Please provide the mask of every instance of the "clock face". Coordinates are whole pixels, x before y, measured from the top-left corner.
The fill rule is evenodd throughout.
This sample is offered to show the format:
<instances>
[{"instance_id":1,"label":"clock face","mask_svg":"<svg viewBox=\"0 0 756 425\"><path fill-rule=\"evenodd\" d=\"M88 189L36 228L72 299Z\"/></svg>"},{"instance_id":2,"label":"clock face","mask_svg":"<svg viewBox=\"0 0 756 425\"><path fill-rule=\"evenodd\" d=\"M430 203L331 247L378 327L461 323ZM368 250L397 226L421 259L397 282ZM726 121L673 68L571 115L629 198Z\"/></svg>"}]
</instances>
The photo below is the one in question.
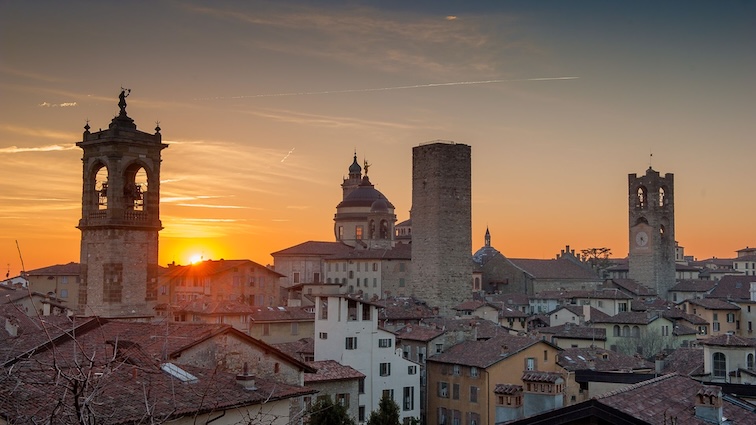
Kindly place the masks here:
<instances>
[{"instance_id":1,"label":"clock face","mask_svg":"<svg viewBox=\"0 0 756 425\"><path fill-rule=\"evenodd\" d=\"M637 233L635 239L637 246L641 247L645 247L648 243L648 236L646 232L642 231L641 231Z\"/></svg>"}]
</instances>

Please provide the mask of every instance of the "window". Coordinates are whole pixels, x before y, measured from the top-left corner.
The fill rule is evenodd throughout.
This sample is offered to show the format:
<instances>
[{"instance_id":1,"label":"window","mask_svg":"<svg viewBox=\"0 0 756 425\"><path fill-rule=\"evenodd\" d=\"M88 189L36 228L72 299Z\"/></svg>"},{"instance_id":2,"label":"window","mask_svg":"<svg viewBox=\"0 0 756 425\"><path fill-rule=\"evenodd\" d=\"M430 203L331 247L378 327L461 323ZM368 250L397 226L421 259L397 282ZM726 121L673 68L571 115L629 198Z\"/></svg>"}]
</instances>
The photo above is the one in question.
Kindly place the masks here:
<instances>
[{"instance_id":1,"label":"window","mask_svg":"<svg viewBox=\"0 0 756 425\"><path fill-rule=\"evenodd\" d=\"M718 322L713 322L712 325L713 331L716 332L720 331L720 323Z\"/></svg>"},{"instance_id":2,"label":"window","mask_svg":"<svg viewBox=\"0 0 756 425\"><path fill-rule=\"evenodd\" d=\"M362 319L363 321L367 321L371 320L371 308L369 304L362 304Z\"/></svg>"},{"instance_id":3,"label":"window","mask_svg":"<svg viewBox=\"0 0 756 425\"><path fill-rule=\"evenodd\" d=\"M380 363L379 368L379 375L382 376L390 376L391 363Z\"/></svg>"},{"instance_id":4,"label":"window","mask_svg":"<svg viewBox=\"0 0 756 425\"><path fill-rule=\"evenodd\" d=\"M750 353L747 356L747 369L752 370L753 370L754 366L754 354Z\"/></svg>"},{"instance_id":5,"label":"window","mask_svg":"<svg viewBox=\"0 0 756 425\"><path fill-rule=\"evenodd\" d=\"M320 283L321 277L319 272L315 272L317 273L314 273L313 282L316 283Z\"/></svg>"},{"instance_id":6,"label":"window","mask_svg":"<svg viewBox=\"0 0 756 425\"><path fill-rule=\"evenodd\" d=\"M454 365L453 368L453 375L458 376L461 374L461 366L459 365Z\"/></svg>"},{"instance_id":7,"label":"window","mask_svg":"<svg viewBox=\"0 0 756 425\"><path fill-rule=\"evenodd\" d=\"M475 386L471 386L470 389L470 402L473 403L477 403L478 401L478 387Z\"/></svg>"},{"instance_id":8,"label":"window","mask_svg":"<svg viewBox=\"0 0 756 425\"><path fill-rule=\"evenodd\" d=\"M727 313L727 322L730 323L734 323L735 321L735 314L733 313Z\"/></svg>"},{"instance_id":9,"label":"window","mask_svg":"<svg viewBox=\"0 0 756 425\"><path fill-rule=\"evenodd\" d=\"M414 387L403 387L403 410L407 411L408 410L414 410Z\"/></svg>"},{"instance_id":10,"label":"window","mask_svg":"<svg viewBox=\"0 0 756 425\"><path fill-rule=\"evenodd\" d=\"M623 303L619 303L618 306L618 311L620 312L624 312L628 311L627 307L627 303L625 302Z\"/></svg>"},{"instance_id":11,"label":"window","mask_svg":"<svg viewBox=\"0 0 756 425\"><path fill-rule=\"evenodd\" d=\"M350 407L349 406L349 398L350 394L348 393L342 393L336 395L336 399L337 403L338 404L346 408Z\"/></svg>"},{"instance_id":12,"label":"window","mask_svg":"<svg viewBox=\"0 0 756 425\"><path fill-rule=\"evenodd\" d=\"M479 376L479 371L477 367L471 367L470 370L470 376L475 378Z\"/></svg>"},{"instance_id":13,"label":"window","mask_svg":"<svg viewBox=\"0 0 756 425\"><path fill-rule=\"evenodd\" d=\"M269 336L270 334L270 324L265 323L267 324L263 324L263 336Z\"/></svg>"},{"instance_id":14,"label":"window","mask_svg":"<svg viewBox=\"0 0 756 425\"><path fill-rule=\"evenodd\" d=\"M364 422L365 420L365 416L366 410L365 406L359 406L358 411L358 418L359 422Z\"/></svg>"},{"instance_id":15,"label":"window","mask_svg":"<svg viewBox=\"0 0 756 425\"><path fill-rule=\"evenodd\" d=\"M415 365L411 365L409 366L408 367L408 375L413 375L417 373L417 366Z\"/></svg>"},{"instance_id":16,"label":"window","mask_svg":"<svg viewBox=\"0 0 756 425\"><path fill-rule=\"evenodd\" d=\"M618 325L614 325L613 330L613 336L617 337L621 335L620 326Z\"/></svg>"},{"instance_id":17,"label":"window","mask_svg":"<svg viewBox=\"0 0 756 425\"><path fill-rule=\"evenodd\" d=\"M452 386L452 399L457 400L459 400L460 396L460 385L456 383L455 382Z\"/></svg>"},{"instance_id":18,"label":"window","mask_svg":"<svg viewBox=\"0 0 756 425\"><path fill-rule=\"evenodd\" d=\"M322 339L326 339L328 338L328 334L325 332L320 332L319 334L319 338Z\"/></svg>"},{"instance_id":19,"label":"window","mask_svg":"<svg viewBox=\"0 0 756 425\"><path fill-rule=\"evenodd\" d=\"M294 322L292 322L291 325L291 335L298 335L298 323Z\"/></svg>"},{"instance_id":20,"label":"window","mask_svg":"<svg viewBox=\"0 0 756 425\"><path fill-rule=\"evenodd\" d=\"M713 373L714 377L722 377L722 378L726 376L726 358L724 354L720 352L713 353L713 360L712 365Z\"/></svg>"},{"instance_id":21,"label":"window","mask_svg":"<svg viewBox=\"0 0 756 425\"><path fill-rule=\"evenodd\" d=\"M436 352L436 354L441 353L443 348L443 344L435 344Z\"/></svg>"},{"instance_id":22,"label":"window","mask_svg":"<svg viewBox=\"0 0 756 425\"><path fill-rule=\"evenodd\" d=\"M300 283L300 273L298 272L294 272L293 275L293 283L298 284L296 283Z\"/></svg>"},{"instance_id":23,"label":"window","mask_svg":"<svg viewBox=\"0 0 756 425\"><path fill-rule=\"evenodd\" d=\"M404 278L400 278L399 281L399 286L401 287L405 287L406 283L405 285L405 280Z\"/></svg>"},{"instance_id":24,"label":"window","mask_svg":"<svg viewBox=\"0 0 756 425\"><path fill-rule=\"evenodd\" d=\"M355 233L355 238L358 240L362 240L363 238L363 226L356 226Z\"/></svg>"},{"instance_id":25,"label":"window","mask_svg":"<svg viewBox=\"0 0 756 425\"><path fill-rule=\"evenodd\" d=\"M384 389L382 392L382 398L387 398L393 400L394 396L394 390L392 389Z\"/></svg>"},{"instance_id":26,"label":"window","mask_svg":"<svg viewBox=\"0 0 756 425\"><path fill-rule=\"evenodd\" d=\"M372 265L372 270L374 271L378 271L378 263L375 263L375 261Z\"/></svg>"},{"instance_id":27,"label":"window","mask_svg":"<svg viewBox=\"0 0 756 425\"><path fill-rule=\"evenodd\" d=\"M536 359L531 357L526 359L526 363L525 368L527 371L531 371L536 370Z\"/></svg>"},{"instance_id":28,"label":"window","mask_svg":"<svg viewBox=\"0 0 756 425\"><path fill-rule=\"evenodd\" d=\"M392 340L389 338L381 338L383 339L379 339L379 348L388 348L392 346Z\"/></svg>"},{"instance_id":29,"label":"window","mask_svg":"<svg viewBox=\"0 0 756 425\"><path fill-rule=\"evenodd\" d=\"M442 398L447 398L449 397L448 392L448 383L446 382L438 382L438 396Z\"/></svg>"},{"instance_id":30,"label":"window","mask_svg":"<svg viewBox=\"0 0 756 425\"><path fill-rule=\"evenodd\" d=\"M68 298L68 290L66 289L61 289L60 292L60 298Z\"/></svg>"},{"instance_id":31,"label":"window","mask_svg":"<svg viewBox=\"0 0 756 425\"><path fill-rule=\"evenodd\" d=\"M404 272L405 270L405 262L404 264L403 262L399 264L400 271Z\"/></svg>"},{"instance_id":32,"label":"window","mask_svg":"<svg viewBox=\"0 0 756 425\"><path fill-rule=\"evenodd\" d=\"M548 360L548 350L544 350L543 352L543 356L544 362L547 362Z\"/></svg>"},{"instance_id":33,"label":"window","mask_svg":"<svg viewBox=\"0 0 756 425\"><path fill-rule=\"evenodd\" d=\"M355 350L357 347L357 338L355 337L346 337L345 344L345 348L348 350Z\"/></svg>"},{"instance_id":34,"label":"window","mask_svg":"<svg viewBox=\"0 0 756 425\"><path fill-rule=\"evenodd\" d=\"M663 336L669 336L669 326L665 325L661 328L662 337Z\"/></svg>"}]
</instances>

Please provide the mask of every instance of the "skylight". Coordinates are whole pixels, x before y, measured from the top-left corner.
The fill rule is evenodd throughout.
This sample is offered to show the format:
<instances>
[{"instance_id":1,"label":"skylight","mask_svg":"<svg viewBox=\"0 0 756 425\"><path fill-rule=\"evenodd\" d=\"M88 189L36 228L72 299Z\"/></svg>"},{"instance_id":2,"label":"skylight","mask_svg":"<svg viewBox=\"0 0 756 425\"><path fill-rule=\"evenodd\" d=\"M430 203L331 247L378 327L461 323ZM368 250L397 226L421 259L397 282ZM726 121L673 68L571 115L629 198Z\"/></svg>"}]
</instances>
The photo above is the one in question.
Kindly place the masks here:
<instances>
[{"instance_id":1,"label":"skylight","mask_svg":"<svg viewBox=\"0 0 756 425\"><path fill-rule=\"evenodd\" d=\"M184 383L194 383L198 382L198 378L177 366L171 363L164 363L159 367L165 372L174 378L179 380Z\"/></svg>"}]
</instances>

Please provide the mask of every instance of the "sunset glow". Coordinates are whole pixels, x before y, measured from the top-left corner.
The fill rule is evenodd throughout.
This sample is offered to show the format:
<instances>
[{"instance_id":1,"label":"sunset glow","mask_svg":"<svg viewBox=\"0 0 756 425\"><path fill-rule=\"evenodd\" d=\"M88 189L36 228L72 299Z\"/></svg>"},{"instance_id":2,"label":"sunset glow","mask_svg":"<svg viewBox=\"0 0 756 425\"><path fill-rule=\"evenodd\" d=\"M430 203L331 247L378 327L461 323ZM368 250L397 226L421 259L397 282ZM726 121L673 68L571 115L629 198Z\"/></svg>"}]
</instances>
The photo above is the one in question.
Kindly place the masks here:
<instances>
[{"instance_id":1,"label":"sunset glow","mask_svg":"<svg viewBox=\"0 0 756 425\"><path fill-rule=\"evenodd\" d=\"M735 256L735 250L756 244L754 183L756 76L756 2L446 2L254 2L211 3L190 1L172 2L4 2L0 8L0 156L0 264L16 276L22 267L15 241L20 245L26 270L79 260L82 184L81 139L84 125L105 129L115 113L121 86L132 89L127 110L140 130L152 133L158 124L168 148L162 151L159 264L186 264L201 259L247 259L270 265L270 253L309 240L334 241L333 216L342 194L340 185L356 150L360 162L370 161L370 181L395 205L398 222L408 219L411 206L412 147L438 138L468 144L472 150L472 247L481 248L486 227L491 231L492 245L508 257L551 258L568 244L572 248L609 247L617 258L628 252L627 174L653 169L675 175L676 236L687 254L699 258Z\"/></svg>"}]
</instances>

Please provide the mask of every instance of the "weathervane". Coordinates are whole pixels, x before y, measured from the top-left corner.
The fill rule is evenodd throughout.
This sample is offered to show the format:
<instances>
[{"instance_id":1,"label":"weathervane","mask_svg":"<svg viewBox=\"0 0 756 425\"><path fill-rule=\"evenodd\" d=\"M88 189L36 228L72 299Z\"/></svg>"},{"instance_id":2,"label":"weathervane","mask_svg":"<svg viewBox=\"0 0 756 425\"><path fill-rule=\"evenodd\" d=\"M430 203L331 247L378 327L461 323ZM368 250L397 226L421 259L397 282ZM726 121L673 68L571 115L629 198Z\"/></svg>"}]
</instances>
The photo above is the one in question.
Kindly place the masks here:
<instances>
[{"instance_id":1,"label":"weathervane","mask_svg":"<svg viewBox=\"0 0 756 425\"><path fill-rule=\"evenodd\" d=\"M369 174L368 173L368 170L370 166L370 165L366 159L364 161L364 167L365 175Z\"/></svg>"}]
</instances>

